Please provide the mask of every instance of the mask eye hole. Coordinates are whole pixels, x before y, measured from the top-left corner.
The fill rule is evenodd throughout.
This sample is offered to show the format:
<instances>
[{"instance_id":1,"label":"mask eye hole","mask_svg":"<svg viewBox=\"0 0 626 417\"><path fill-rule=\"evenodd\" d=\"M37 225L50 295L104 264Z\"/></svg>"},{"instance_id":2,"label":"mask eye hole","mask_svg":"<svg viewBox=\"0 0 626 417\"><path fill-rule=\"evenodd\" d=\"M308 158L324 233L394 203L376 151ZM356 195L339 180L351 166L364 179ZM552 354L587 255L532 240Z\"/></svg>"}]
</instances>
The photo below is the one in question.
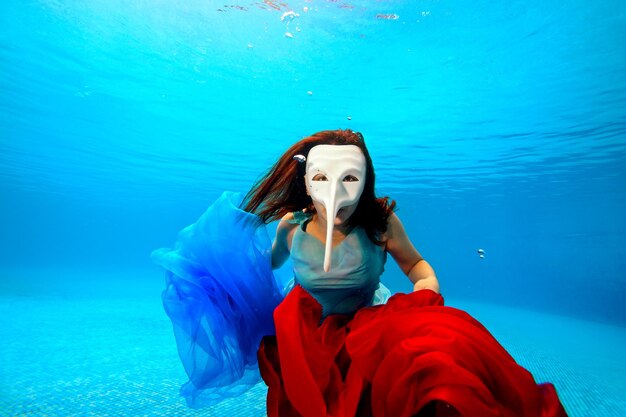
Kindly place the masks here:
<instances>
[{"instance_id":1,"label":"mask eye hole","mask_svg":"<svg viewBox=\"0 0 626 417\"><path fill-rule=\"evenodd\" d=\"M328 181L327 177L323 174L319 173L312 178L312 181Z\"/></svg>"},{"instance_id":2,"label":"mask eye hole","mask_svg":"<svg viewBox=\"0 0 626 417\"><path fill-rule=\"evenodd\" d=\"M343 178L343 182L358 182L359 180L358 178L352 175L348 175Z\"/></svg>"}]
</instances>

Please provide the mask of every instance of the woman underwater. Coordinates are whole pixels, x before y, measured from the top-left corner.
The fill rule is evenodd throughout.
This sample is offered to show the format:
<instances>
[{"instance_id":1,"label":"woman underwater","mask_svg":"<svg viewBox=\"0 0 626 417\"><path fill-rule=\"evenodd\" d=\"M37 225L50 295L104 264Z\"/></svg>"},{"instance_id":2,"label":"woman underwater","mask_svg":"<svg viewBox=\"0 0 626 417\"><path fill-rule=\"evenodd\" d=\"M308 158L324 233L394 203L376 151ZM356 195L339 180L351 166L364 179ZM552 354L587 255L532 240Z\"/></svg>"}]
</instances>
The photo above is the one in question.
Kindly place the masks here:
<instances>
[{"instance_id":1,"label":"woman underwater","mask_svg":"<svg viewBox=\"0 0 626 417\"><path fill-rule=\"evenodd\" d=\"M267 416L339 417L488 416L566 416L552 384L537 384L530 373L519 366L482 325L465 312L444 305L434 271L413 246L387 198L376 198L374 166L361 134L349 130L321 131L294 144L244 198L225 193L196 223L181 231L176 248L156 250L152 258L167 270L168 284L163 296L165 308L173 323L179 353L190 380L181 390L191 407L211 404L226 396L236 396L258 381L258 369L268 387ZM414 292L387 297L380 281L388 252L413 284ZM279 267L291 256L294 281L284 289L279 289L271 270ZM270 242L264 225L280 218L274 241Z\"/></svg>"}]
</instances>

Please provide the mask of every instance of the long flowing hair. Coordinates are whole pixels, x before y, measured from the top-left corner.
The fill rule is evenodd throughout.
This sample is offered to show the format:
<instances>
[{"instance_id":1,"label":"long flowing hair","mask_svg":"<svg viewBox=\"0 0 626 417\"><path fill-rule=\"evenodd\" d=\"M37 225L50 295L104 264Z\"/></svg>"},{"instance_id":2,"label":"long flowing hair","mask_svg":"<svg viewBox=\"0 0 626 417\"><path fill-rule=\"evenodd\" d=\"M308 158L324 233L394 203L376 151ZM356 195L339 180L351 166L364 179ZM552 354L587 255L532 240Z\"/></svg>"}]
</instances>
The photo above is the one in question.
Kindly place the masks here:
<instances>
[{"instance_id":1,"label":"long flowing hair","mask_svg":"<svg viewBox=\"0 0 626 417\"><path fill-rule=\"evenodd\" d=\"M293 159L295 155L302 155L307 157L311 148L318 145L355 145L360 148L366 158L366 175L364 189L356 209L349 221L349 226L360 226L364 228L369 239L376 244L381 244L381 235L386 232L388 218L395 208L395 201L390 201L388 197L378 198L375 194L375 174L372 161L363 137L360 133L349 130L329 130L316 133L301 140L290 147L258 182L249 190L242 203L242 209L248 212L256 214L266 223L282 218L287 213L306 210L309 214L316 212L311 199L307 194L305 183L306 164Z\"/></svg>"}]
</instances>

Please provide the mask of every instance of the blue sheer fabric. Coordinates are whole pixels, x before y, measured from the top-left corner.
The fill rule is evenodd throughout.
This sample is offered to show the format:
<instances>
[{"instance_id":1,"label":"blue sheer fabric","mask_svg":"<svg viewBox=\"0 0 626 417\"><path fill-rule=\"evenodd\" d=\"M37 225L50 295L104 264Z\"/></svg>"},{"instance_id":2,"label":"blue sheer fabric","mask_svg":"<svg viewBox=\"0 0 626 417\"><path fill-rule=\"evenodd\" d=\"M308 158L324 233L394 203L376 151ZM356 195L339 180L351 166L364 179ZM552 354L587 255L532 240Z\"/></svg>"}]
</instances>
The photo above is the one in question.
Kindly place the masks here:
<instances>
[{"instance_id":1,"label":"blue sheer fabric","mask_svg":"<svg viewBox=\"0 0 626 417\"><path fill-rule=\"evenodd\" d=\"M214 404L223 399L239 395L260 381L257 360L257 352L262 336L275 334L272 313L283 297L276 284L271 267L271 242L264 224L259 217L238 209L242 195L225 192L195 223L180 231L175 247L159 249L152 253L153 262L165 268L167 286L163 294L163 305L172 322L179 355L189 379L180 390L190 407L197 408Z\"/></svg>"}]
</instances>

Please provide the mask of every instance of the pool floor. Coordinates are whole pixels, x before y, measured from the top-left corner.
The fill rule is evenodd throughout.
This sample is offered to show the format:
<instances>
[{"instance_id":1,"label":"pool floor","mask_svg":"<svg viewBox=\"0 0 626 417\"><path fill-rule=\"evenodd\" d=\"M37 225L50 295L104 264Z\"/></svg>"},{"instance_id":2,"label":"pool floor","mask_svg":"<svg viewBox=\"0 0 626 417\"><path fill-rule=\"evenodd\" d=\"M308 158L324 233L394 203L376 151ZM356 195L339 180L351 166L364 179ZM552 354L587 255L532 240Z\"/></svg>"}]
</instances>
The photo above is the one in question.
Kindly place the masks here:
<instances>
[{"instance_id":1,"label":"pool floor","mask_svg":"<svg viewBox=\"0 0 626 417\"><path fill-rule=\"evenodd\" d=\"M178 358L170 323L162 309L158 292L149 291L143 296L133 295L79 296L67 294L7 294L5 289L0 296L0 416L120 416L239 416L252 417L265 415L265 388L261 383L241 397L204 410L190 410L178 394L179 386L187 380ZM626 328L529 311L485 304L448 300L446 304L464 309L481 321L522 366L531 371L537 381L554 383L569 415L573 417L626 417L626 365L622 359L626 342Z\"/></svg>"}]
</instances>

